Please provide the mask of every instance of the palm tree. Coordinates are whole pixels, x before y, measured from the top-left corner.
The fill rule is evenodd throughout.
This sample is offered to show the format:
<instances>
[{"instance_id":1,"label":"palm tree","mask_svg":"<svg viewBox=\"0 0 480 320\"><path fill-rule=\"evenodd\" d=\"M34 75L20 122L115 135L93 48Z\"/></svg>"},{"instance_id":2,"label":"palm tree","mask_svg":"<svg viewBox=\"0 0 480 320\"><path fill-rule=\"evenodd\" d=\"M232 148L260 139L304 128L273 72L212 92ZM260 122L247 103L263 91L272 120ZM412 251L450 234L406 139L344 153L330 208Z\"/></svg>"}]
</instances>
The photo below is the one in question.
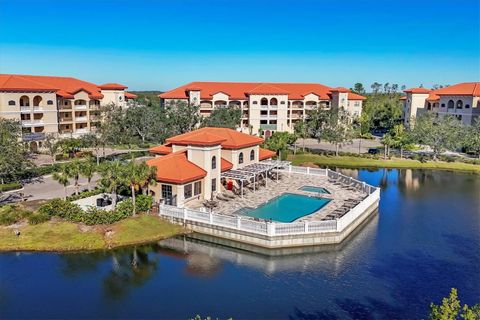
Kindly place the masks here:
<instances>
[{"instance_id":1,"label":"palm tree","mask_svg":"<svg viewBox=\"0 0 480 320\"><path fill-rule=\"evenodd\" d=\"M100 172L101 176L100 183L107 191L113 194L112 204L114 208L116 206L117 198L117 189L123 185L124 179L123 177L124 173L124 165L119 161L113 161L111 162L105 162L100 168Z\"/></svg>"},{"instance_id":2,"label":"palm tree","mask_svg":"<svg viewBox=\"0 0 480 320\"><path fill-rule=\"evenodd\" d=\"M79 193L79 179L81 174L81 170L82 164L79 159L76 159L69 163L67 168L69 173L69 177L74 179L74 183L75 193L77 196Z\"/></svg>"},{"instance_id":3,"label":"palm tree","mask_svg":"<svg viewBox=\"0 0 480 320\"><path fill-rule=\"evenodd\" d=\"M92 179L97 167L91 159L90 158L85 161L81 163L80 170L81 175L87 178L87 183L88 181L87 188L88 190L90 185L91 179Z\"/></svg>"},{"instance_id":4,"label":"palm tree","mask_svg":"<svg viewBox=\"0 0 480 320\"><path fill-rule=\"evenodd\" d=\"M133 208L133 215L137 214L136 213L136 198L135 196L138 189L142 188L152 182L155 176L155 168L150 167L144 163L136 164L133 159L132 159L125 168L124 174L125 172L124 181L125 185L127 185L131 188Z\"/></svg>"},{"instance_id":5,"label":"palm tree","mask_svg":"<svg viewBox=\"0 0 480 320\"><path fill-rule=\"evenodd\" d=\"M64 200L66 200L67 194L66 188L69 184L70 173L69 170L68 166L64 164L65 165L60 166L60 167L59 171L53 173L53 174L52 178L64 187Z\"/></svg>"}]
</instances>

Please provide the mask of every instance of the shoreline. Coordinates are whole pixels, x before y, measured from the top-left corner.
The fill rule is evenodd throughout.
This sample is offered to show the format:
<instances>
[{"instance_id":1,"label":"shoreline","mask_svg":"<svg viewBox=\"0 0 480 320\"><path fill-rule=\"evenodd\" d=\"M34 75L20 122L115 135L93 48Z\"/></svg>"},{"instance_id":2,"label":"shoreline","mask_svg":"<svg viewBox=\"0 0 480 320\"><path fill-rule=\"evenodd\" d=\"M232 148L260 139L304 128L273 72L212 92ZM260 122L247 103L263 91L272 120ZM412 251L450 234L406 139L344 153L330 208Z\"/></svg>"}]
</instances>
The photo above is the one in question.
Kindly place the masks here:
<instances>
[{"instance_id":1,"label":"shoreline","mask_svg":"<svg viewBox=\"0 0 480 320\"><path fill-rule=\"evenodd\" d=\"M140 215L135 217L131 217L110 225L87 226L65 221L50 221L36 225L23 224L18 226L0 226L0 253L17 252L46 252L50 253L106 251L128 246L146 244L188 233L183 227L173 224L156 216L146 215ZM21 232L20 236L14 235L15 228Z\"/></svg>"},{"instance_id":2,"label":"shoreline","mask_svg":"<svg viewBox=\"0 0 480 320\"><path fill-rule=\"evenodd\" d=\"M363 169L380 169L384 168L389 169L418 169L437 170L454 171L475 174L480 174L480 165L456 162L445 162L439 161L435 162L431 161L423 163L417 160L394 158L386 160L380 159L367 158L347 156L327 156L315 154L298 154L296 155L289 155L287 160L291 161L293 165L310 166L314 167L331 166L342 168Z\"/></svg>"}]
</instances>

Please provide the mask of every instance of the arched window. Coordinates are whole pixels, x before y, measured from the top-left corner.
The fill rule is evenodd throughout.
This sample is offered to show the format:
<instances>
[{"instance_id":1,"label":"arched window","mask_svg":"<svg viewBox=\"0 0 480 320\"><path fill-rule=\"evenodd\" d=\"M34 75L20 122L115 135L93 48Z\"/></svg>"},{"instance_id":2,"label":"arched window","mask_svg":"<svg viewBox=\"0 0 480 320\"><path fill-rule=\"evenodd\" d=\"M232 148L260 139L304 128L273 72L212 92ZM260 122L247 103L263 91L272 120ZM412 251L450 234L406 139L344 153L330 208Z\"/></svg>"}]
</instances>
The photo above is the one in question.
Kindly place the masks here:
<instances>
[{"instance_id":1,"label":"arched window","mask_svg":"<svg viewBox=\"0 0 480 320\"><path fill-rule=\"evenodd\" d=\"M458 100L456 104L456 108L460 109L463 108L463 101L462 100Z\"/></svg>"},{"instance_id":2,"label":"arched window","mask_svg":"<svg viewBox=\"0 0 480 320\"><path fill-rule=\"evenodd\" d=\"M21 97L20 98L20 106L30 106L29 101L29 97L27 96L23 96Z\"/></svg>"},{"instance_id":3,"label":"arched window","mask_svg":"<svg viewBox=\"0 0 480 320\"><path fill-rule=\"evenodd\" d=\"M254 150L251 150L250 155L250 161L254 161L255 159L255 154Z\"/></svg>"},{"instance_id":4,"label":"arched window","mask_svg":"<svg viewBox=\"0 0 480 320\"><path fill-rule=\"evenodd\" d=\"M278 100L275 98L271 98L270 101L270 105L275 105L273 106L278 105Z\"/></svg>"},{"instance_id":5,"label":"arched window","mask_svg":"<svg viewBox=\"0 0 480 320\"><path fill-rule=\"evenodd\" d=\"M454 108L454 101L453 100L449 100L447 106L449 108Z\"/></svg>"},{"instance_id":6,"label":"arched window","mask_svg":"<svg viewBox=\"0 0 480 320\"><path fill-rule=\"evenodd\" d=\"M212 157L212 161L211 166L212 170L215 169L216 169L217 165L217 163L216 156L214 156Z\"/></svg>"},{"instance_id":7,"label":"arched window","mask_svg":"<svg viewBox=\"0 0 480 320\"><path fill-rule=\"evenodd\" d=\"M239 155L238 159L238 163L241 164L242 164L244 160L243 156L243 152L242 151Z\"/></svg>"},{"instance_id":8,"label":"arched window","mask_svg":"<svg viewBox=\"0 0 480 320\"><path fill-rule=\"evenodd\" d=\"M35 96L33 100L33 105L36 106L40 106L41 100L42 102L42 97L40 96Z\"/></svg>"},{"instance_id":9,"label":"arched window","mask_svg":"<svg viewBox=\"0 0 480 320\"><path fill-rule=\"evenodd\" d=\"M81 99L77 100L75 100L74 103L74 105L86 105L86 101Z\"/></svg>"},{"instance_id":10,"label":"arched window","mask_svg":"<svg viewBox=\"0 0 480 320\"><path fill-rule=\"evenodd\" d=\"M47 103L47 105L53 105L53 101L52 100L48 100Z\"/></svg>"},{"instance_id":11,"label":"arched window","mask_svg":"<svg viewBox=\"0 0 480 320\"><path fill-rule=\"evenodd\" d=\"M15 104L16 104L14 100L10 100L8 103L9 106L15 106Z\"/></svg>"},{"instance_id":12,"label":"arched window","mask_svg":"<svg viewBox=\"0 0 480 320\"><path fill-rule=\"evenodd\" d=\"M470 108L470 106L471 105L467 104L465 106L466 109Z\"/></svg>"},{"instance_id":13,"label":"arched window","mask_svg":"<svg viewBox=\"0 0 480 320\"><path fill-rule=\"evenodd\" d=\"M261 102L261 105L268 105L268 99L266 98L262 98L260 102Z\"/></svg>"}]
</instances>

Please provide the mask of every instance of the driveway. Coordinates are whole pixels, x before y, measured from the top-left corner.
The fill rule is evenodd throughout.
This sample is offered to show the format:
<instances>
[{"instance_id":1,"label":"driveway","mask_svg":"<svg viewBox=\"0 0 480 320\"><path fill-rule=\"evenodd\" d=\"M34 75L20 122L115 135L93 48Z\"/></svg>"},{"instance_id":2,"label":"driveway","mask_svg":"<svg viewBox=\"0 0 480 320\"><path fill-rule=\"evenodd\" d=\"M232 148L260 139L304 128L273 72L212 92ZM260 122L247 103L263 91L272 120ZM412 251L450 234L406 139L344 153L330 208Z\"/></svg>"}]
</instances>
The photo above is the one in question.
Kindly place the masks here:
<instances>
[{"instance_id":1,"label":"driveway","mask_svg":"<svg viewBox=\"0 0 480 320\"><path fill-rule=\"evenodd\" d=\"M36 178L24 184L24 188L21 190L8 193L11 195L20 195L20 193L23 193L23 197L29 200L37 200L44 199L46 200L56 198L64 198L64 187L54 180L51 175L43 176L42 177ZM79 191L81 191L88 188L92 189L96 186L96 182L100 179L99 175L94 175L89 185L84 177L79 179L80 188L79 186ZM67 185L67 196L71 195L75 193L74 182L72 178L68 187Z\"/></svg>"},{"instance_id":2,"label":"driveway","mask_svg":"<svg viewBox=\"0 0 480 320\"><path fill-rule=\"evenodd\" d=\"M382 147L379 137L375 137L375 139L354 139L353 143L344 145L343 147L340 147L339 151L343 152L358 153L368 153L368 148L373 148ZM319 142L315 139L298 139L296 145L300 150L305 142L305 147L314 150L335 151L336 147L332 144L324 141Z\"/></svg>"}]
</instances>

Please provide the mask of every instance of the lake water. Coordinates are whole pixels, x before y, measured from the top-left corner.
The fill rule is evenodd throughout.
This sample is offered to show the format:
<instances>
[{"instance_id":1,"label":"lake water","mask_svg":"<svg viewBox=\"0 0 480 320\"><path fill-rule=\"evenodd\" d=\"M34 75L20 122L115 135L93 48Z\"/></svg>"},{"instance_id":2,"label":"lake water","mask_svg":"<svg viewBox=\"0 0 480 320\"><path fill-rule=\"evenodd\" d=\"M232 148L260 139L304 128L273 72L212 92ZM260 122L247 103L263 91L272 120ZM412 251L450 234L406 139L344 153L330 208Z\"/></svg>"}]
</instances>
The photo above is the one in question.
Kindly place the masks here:
<instances>
[{"instance_id":1,"label":"lake water","mask_svg":"<svg viewBox=\"0 0 480 320\"><path fill-rule=\"evenodd\" d=\"M462 304L480 302L480 178L474 175L436 171L395 170L361 171L350 170L345 172L371 184L382 186L382 195L379 212L353 237L338 247L316 248L284 256L268 257L260 254L183 238L169 239L158 244L91 254L19 253L0 254L0 318L130 318L185 319L198 314L224 318L231 316L237 319L418 319L427 316L429 303L447 295L451 287L457 287Z\"/></svg>"}]
</instances>

